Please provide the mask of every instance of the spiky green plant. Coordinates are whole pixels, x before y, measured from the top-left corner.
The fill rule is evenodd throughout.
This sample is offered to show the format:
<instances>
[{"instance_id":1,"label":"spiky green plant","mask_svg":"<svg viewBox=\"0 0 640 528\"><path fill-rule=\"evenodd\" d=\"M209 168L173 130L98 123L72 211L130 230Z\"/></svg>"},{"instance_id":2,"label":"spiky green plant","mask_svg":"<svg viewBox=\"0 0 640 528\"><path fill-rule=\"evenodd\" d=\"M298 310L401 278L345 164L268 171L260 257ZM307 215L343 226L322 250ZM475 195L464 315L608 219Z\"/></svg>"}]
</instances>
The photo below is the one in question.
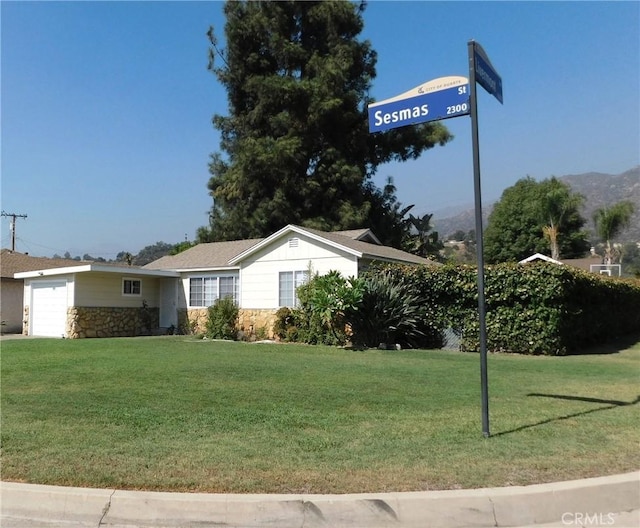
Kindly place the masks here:
<instances>
[{"instance_id":1,"label":"spiky green plant","mask_svg":"<svg viewBox=\"0 0 640 528\"><path fill-rule=\"evenodd\" d=\"M427 310L418 293L409 281L399 280L386 270L367 275L361 279L362 298L356 309L351 311L346 316L352 332L352 341L355 345L368 347L377 346L381 343L415 347L436 344L438 333L430 324L427 317Z\"/></svg>"}]
</instances>

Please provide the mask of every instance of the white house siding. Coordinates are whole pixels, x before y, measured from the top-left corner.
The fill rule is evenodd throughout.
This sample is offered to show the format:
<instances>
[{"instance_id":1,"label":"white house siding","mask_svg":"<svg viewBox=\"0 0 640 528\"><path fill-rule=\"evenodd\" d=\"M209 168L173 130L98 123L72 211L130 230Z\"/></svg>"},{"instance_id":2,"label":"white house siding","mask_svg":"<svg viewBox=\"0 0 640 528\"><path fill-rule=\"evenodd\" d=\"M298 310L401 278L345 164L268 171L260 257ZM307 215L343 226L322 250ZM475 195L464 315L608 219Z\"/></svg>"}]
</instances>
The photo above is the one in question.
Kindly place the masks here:
<instances>
[{"instance_id":1,"label":"white house siding","mask_svg":"<svg viewBox=\"0 0 640 528\"><path fill-rule=\"evenodd\" d=\"M127 275L121 275L117 273L95 273L79 273L75 275L76 293L73 305L88 307L120 307L141 308L144 299L149 307L159 307L159 279L154 277ZM141 295L123 295L123 277L141 281Z\"/></svg>"},{"instance_id":2,"label":"white house siding","mask_svg":"<svg viewBox=\"0 0 640 528\"><path fill-rule=\"evenodd\" d=\"M242 261L240 274L241 286L240 307L248 309L273 309L279 307L279 273L286 271L299 271L308 270L311 262L311 269L313 273L324 274L333 270L339 271L344 277L357 276L358 270L357 257L349 253L340 251L333 247L304 236L295 234L289 234ZM297 247L289 242L293 238L298 238Z\"/></svg>"}]
</instances>

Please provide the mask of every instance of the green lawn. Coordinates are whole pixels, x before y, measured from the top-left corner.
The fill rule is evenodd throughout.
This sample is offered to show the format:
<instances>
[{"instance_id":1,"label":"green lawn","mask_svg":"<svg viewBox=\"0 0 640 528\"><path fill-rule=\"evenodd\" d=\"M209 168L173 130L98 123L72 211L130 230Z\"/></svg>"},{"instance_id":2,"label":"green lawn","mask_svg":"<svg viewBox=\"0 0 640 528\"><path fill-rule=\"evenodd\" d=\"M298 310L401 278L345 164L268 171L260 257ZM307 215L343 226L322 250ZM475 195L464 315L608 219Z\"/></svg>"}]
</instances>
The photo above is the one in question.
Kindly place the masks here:
<instances>
[{"instance_id":1,"label":"green lawn","mask_svg":"<svg viewBox=\"0 0 640 528\"><path fill-rule=\"evenodd\" d=\"M349 351L336 348L201 341L177 336L157 338L74 340L35 339L2 341L1 390L2 479L7 480L79 486L218 492L297 492L332 493L445 489L527 484L627 472L640 468L638 397L640 385L640 343L616 354L561 357L490 356L488 360L491 438L482 437L478 355L438 351Z\"/></svg>"}]
</instances>

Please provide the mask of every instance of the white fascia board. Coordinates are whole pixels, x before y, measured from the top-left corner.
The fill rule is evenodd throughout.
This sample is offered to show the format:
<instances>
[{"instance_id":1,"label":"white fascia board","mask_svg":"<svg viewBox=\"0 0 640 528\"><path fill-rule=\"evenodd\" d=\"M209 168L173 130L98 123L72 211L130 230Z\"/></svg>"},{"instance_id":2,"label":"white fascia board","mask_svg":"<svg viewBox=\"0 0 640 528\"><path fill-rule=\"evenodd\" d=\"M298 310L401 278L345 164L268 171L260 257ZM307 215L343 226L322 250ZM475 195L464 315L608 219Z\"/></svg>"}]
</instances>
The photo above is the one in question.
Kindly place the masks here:
<instances>
[{"instance_id":1,"label":"white fascia board","mask_svg":"<svg viewBox=\"0 0 640 528\"><path fill-rule=\"evenodd\" d=\"M230 265L236 264L245 259L245 258L269 245L274 241L281 237L285 234L290 232L305 236L360 258L364 255L360 252L334 242L316 234L308 231L301 227L290 224L283 228L241 253L229 260Z\"/></svg>"},{"instance_id":2,"label":"white fascia board","mask_svg":"<svg viewBox=\"0 0 640 528\"><path fill-rule=\"evenodd\" d=\"M197 273L208 272L215 272L236 271L240 271L240 266L226 266L222 267L211 267L189 268L177 268L175 271L181 274L191 273L193 272Z\"/></svg>"},{"instance_id":3,"label":"white fascia board","mask_svg":"<svg viewBox=\"0 0 640 528\"><path fill-rule=\"evenodd\" d=\"M34 278L45 276L51 276L90 271L91 267L90 265L81 265L77 266L72 266L60 268L52 268L32 271L15 273L13 277L17 279Z\"/></svg>"},{"instance_id":4,"label":"white fascia board","mask_svg":"<svg viewBox=\"0 0 640 528\"><path fill-rule=\"evenodd\" d=\"M139 276L162 277L175 278L180 276L175 270L155 270L139 268L135 268L126 266L120 267L99 264L95 265L92 264L90 271L96 272L115 273L133 276Z\"/></svg>"},{"instance_id":5,"label":"white fascia board","mask_svg":"<svg viewBox=\"0 0 640 528\"><path fill-rule=\"evenodd\" d=\"M14 273L14 279L36 278L46 276L53 276L78 273L95 272L114 273L124 275L139 276L171 277L176 278L180 276L176 271L170 270L149 270L140 268L120 267L96 264L88 264L86 265L72 266L61 268L53 268L24 272Z\"/></svg>"}]
</instances>

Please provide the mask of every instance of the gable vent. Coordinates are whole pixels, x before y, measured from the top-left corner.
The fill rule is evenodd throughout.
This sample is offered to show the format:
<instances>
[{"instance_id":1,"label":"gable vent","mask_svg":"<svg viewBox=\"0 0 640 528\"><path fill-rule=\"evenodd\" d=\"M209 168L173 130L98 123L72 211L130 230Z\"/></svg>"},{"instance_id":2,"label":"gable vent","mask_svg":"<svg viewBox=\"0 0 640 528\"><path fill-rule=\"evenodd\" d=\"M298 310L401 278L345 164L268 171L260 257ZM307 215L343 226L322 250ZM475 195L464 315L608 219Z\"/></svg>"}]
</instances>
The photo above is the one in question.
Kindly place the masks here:
<instances>
[{"instance_id":1,"label":"gable vent","mask_svg":"<svg viewBox=\"0 0 640 528\"><path fill-rule=\"evenodd\" d=\"M288 240L289 246L289 248L297 248L299 244L299 239L297 238L291 238Z\"/></svg>"}]
</instances>

